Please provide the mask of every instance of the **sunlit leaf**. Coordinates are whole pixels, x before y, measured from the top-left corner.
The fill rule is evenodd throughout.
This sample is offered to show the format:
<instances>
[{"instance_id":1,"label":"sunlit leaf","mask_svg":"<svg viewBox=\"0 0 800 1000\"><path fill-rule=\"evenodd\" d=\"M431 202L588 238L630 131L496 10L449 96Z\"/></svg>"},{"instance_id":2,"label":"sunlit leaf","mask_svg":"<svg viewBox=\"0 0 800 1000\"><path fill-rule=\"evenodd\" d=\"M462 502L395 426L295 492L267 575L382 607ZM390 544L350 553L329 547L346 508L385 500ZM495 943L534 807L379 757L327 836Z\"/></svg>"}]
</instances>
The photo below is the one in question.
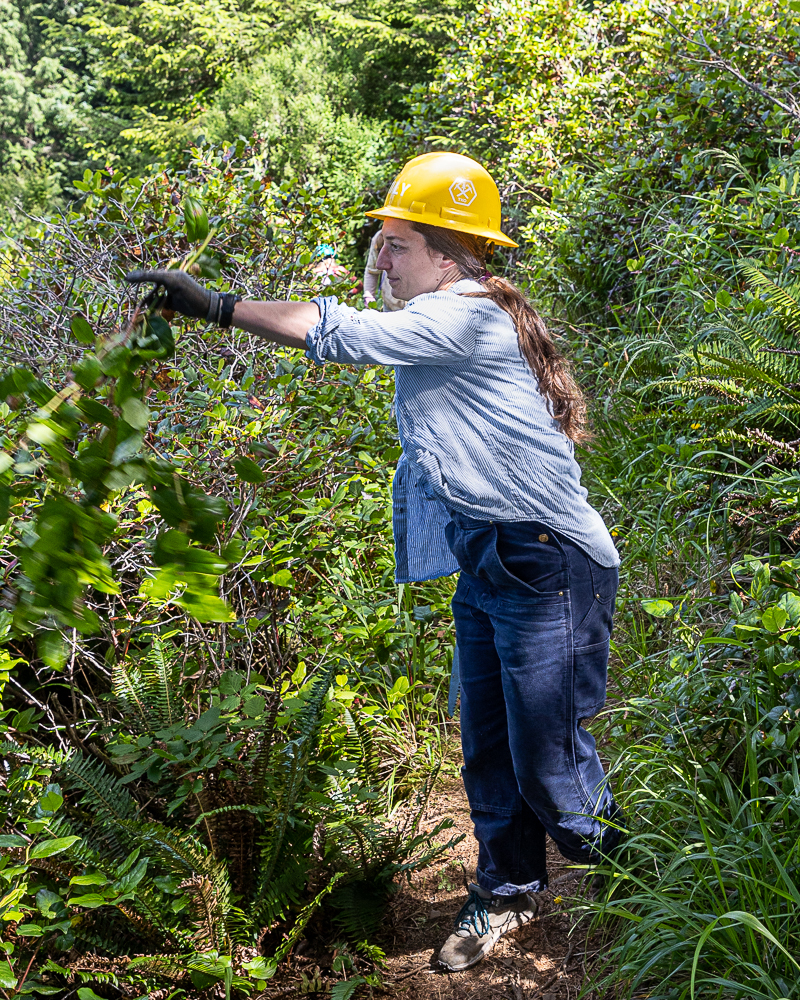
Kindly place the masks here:
<instances>
[{"instance_id":1,"label":"sunlit leaf","mask_svg":"<svg viewBox=\"0 0 800 1000\"><path fill-rule=\"evenodd\" d=\"M664 618L668 616L674 611L674 607L672 603L665 599L656 599L652 600L646 600L642 601L642 607L645 612L657 618Z\"/></svg>"}]
</instances>

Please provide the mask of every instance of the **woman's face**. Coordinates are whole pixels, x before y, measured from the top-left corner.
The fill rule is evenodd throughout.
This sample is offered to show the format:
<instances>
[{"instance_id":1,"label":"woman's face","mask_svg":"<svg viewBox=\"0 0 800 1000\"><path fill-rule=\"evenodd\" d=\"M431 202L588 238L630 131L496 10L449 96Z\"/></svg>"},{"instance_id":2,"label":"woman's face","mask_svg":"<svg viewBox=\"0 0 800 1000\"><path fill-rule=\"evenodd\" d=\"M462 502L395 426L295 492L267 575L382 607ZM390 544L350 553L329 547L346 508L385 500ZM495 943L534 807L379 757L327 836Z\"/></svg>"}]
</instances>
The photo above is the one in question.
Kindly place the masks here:
<instances>
[{"instance_id":1,"label":"woman's face","mask_svg":"<svg viewBox=\"0 0 800 1000\"><path fill-rule=\"evenodd\" d=\"M414 230L410 221L389 219L384 221L383 228L384 243L376 262L377 267L385 272L394 296L403 300L408 300L418 295L436 291L447 287L462 276L453 262L439 253L429 251L422 234Z\"/></svg>"}]
</instances>

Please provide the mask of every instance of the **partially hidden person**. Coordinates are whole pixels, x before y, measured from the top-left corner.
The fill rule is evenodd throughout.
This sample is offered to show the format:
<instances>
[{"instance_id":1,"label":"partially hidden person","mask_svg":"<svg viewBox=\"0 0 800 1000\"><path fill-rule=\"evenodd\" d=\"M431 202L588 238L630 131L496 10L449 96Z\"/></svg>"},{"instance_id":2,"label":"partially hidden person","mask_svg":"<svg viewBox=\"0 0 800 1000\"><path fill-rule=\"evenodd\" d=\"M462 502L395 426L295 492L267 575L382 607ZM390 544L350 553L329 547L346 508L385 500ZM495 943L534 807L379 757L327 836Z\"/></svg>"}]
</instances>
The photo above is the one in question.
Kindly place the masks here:
<instances>
[{"instance_id":1,"label":"partially hidden person","mask_svg":"<svg viewBox=\"0 0 800 1000\"><path fill-rule=\"evenodd\" d=\"M371 239L363 280L363 295L365 306L377 301L377 297L380 293L383 311L396 311L405 308L406 301L395 297L389 282L384 271L377 266L377 260L384 243L383 231L379 230Z\"/></svg>"},{"instance_id":2,"label":"partially hidden person","mask_svg":"<svg viewBox=\"0 0 800 1000\"><path fill-rule=\"evenodd\" d=\"M623 834L620 816L591 735L581 723L603 707L619 558L606 526L588 501L573 447L587 435L584 397L540 315L514 284L489 272L487 262L494 245L516 247L502 231L500 193L487 171L474 160L455 153L429 153L407 162L390 189L383 207L366 215L383 220L382 245L376 259L394 298L408 304L400 311L357 310L323 295L308 302L251 301L205 289L187 274L176 270L134 271L126 277L131 283L154 282L165 291L164 307L226 328L232 325L307 354L314 362L395 367L396 415L403 452L393 482L393 520L397 582L423 581L460 572L452 605L460 663L463 778L478 846L477 872L453 930L439 953L439 962L452 972L469 968L488 954L501 935L532 920L548 883L546 835L569 862L592 867L615 851Z\"/></svg>"}]
</instances>

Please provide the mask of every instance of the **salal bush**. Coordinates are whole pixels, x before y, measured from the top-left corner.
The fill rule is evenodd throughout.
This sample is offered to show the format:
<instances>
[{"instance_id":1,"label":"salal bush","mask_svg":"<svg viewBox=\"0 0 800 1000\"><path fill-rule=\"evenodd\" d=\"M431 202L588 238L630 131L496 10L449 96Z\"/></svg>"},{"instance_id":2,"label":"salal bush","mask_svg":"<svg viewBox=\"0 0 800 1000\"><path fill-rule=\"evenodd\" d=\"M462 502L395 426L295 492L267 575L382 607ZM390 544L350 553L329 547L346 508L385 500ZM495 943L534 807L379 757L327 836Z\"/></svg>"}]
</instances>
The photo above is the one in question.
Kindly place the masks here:
<instances>
[{"instance_id":1,"label":"salal bush","mask_svg":"<svg viewBox=\"0 0 800 1000\"><path fill-rule=\"evenodd\" d=\"M322 945L339 940L370 975L380 954L369 945L395 877L436 857L440 829L421 835L416 827L448 735L437 698L452 656L452 639L439 618L450 594L448 582L399 589L394 585L389 520L391 475L399 448L390 417L392 374L380 369L315 368L301 354L270 348L246 335L158 314L157 303L122 284L131 267L184 266L213 287L265 298L310 297L323 291L358 301L353 246L358 216L321 192L270 182L262 152L241 142L234 150L197 149L188 169L131 180L107 171L84 175L82 204L3 240L0 280L0 337L7 364L0 380L0 557L3 575L0 677L3 681L3 908L8 990L62 991L68 975L157 987L253 989L304 933ZM320 242L335 244L346 269L335 286L323 286L312 265ZM85 957L99 948L105 963Z\"/></svg>"}]
</instances>

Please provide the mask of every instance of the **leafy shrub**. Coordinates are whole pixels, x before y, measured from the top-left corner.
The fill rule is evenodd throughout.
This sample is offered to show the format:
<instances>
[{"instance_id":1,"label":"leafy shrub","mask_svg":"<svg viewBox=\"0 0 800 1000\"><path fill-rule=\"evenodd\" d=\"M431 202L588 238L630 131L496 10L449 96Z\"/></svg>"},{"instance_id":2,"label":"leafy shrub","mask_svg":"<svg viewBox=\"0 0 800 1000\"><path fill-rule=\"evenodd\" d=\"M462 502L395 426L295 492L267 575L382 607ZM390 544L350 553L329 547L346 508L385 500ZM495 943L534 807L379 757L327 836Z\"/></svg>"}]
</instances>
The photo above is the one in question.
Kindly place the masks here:
<instances>
[{"instance_id":1,"label":"leafy shrub","mask_svg":"<svg viewBox=\"0 0 800 1000\"><path fill-rule=\"evenodd\" d=\"M344 710L329 688L336 665L282 697L257 677L226 671L210 692L202 679L183 677L175 646L158 636L143 660L114 668L114 698L103 710L106 723L92 749L57 752L17 738L6 742L2 752L13 764L5 804L9 832L1 842L19 856L1 874L6 885L0 918L11 922L13 967L34 991L40 974L61 972L51 962L26 979L39 944L53 957L72 948L100 948L109 956L139 952L137 959L118 958L113 969L153 987L190 980L199 987L234 976L228 985L247 990L248 981L269 978L327 896L342 932L356 943L373 934L395 876L426 864L449 846L431 846L431 840L452 823L444 820L426 835L416 832L426 794L403 825L388 826L383 818L393 807L377 772L368 728L352 707ZM274 955L258 958L257 945L264 947L279 925L290 931Z\"/></svg>"},{"instance_id":2,"label":"leafy shrub","mask_svg":"<svg viewBox=\"0 0 800 1000\"><path fill-rule=\"evenodd\" d=\"M351 225L335 203L294 185L270 185L259 152L239 145L238 158L206 147L187 171L127 181L117 174L86 173L83 206L5 242L1 294L4 351L18 365L2 379L2 434L4 610L2 624L6 782L0 793L10 856L4 856L7 943L16 978L61 990L64 949L75 949L74 974L96 984L107 974L146 984L190 981L241 990L265 978L302 933L341 937L366 948L394 879L440 851L416 826L447 735L435 693L445 677L453 643L436 622L448 585L396 590L387 538L390 476L398 445L387 420L391 380L381 370L313 370L306 360L232 333L221 347L199 323L170 323L128 303L119 278L130 265L174 262L197 269L220 289L235 284L265 296L315 293L318 279L309 266L318 242L336 240L348 260ZM68 841L53 861L40 866L35 838ZM339 293L355 295L355 276L348 273ZM85 956L98 948L106 971ZM143 959L129 964L132 940Z\"/></svg>"}]
</instances>

